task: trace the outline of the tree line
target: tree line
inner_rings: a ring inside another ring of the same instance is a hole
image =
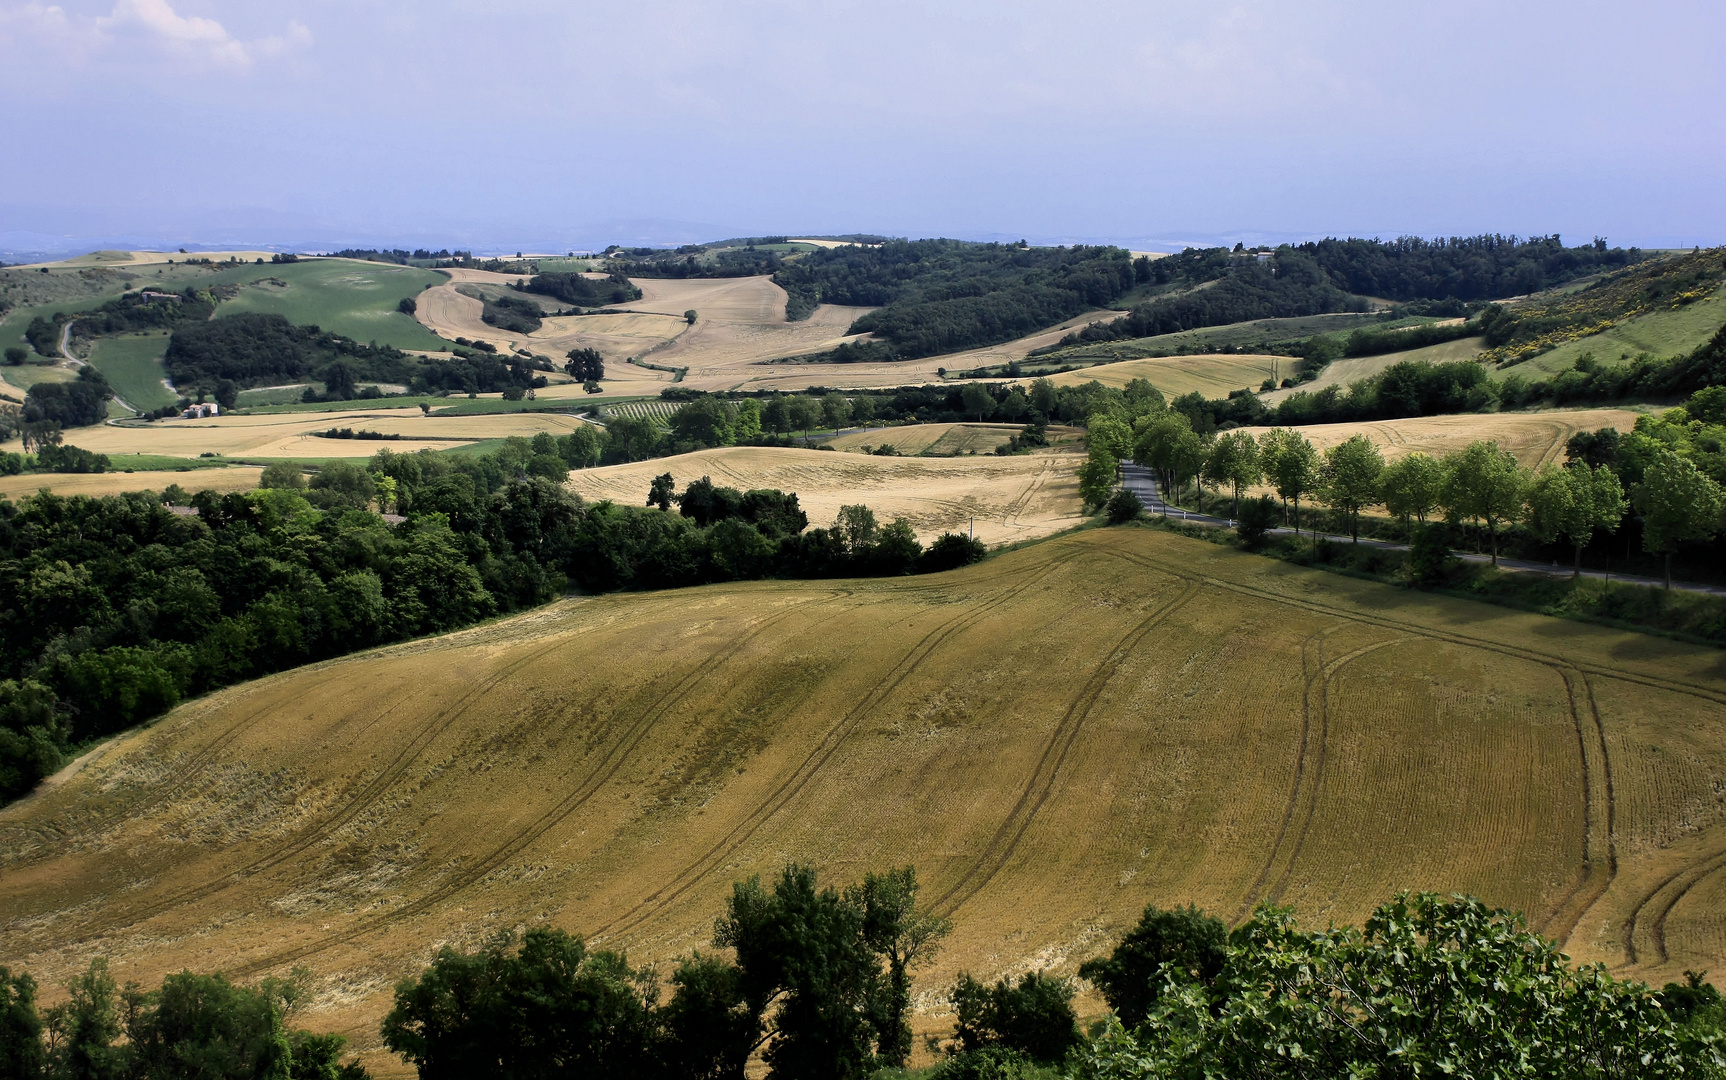
[[[16,798],[56,769],[72,747],[157,716],[185,698],[271,672],[392,641],[446,631],[545,602],[565,592],[674,587],[743,579],[907,574],[953,568],[981,558],[982,547],[963,536],[943,536],[926,550],[904,520],[879,524],[865,506],[846,507],[832,525],[810,529],[793,493],[733,491],[700,478],[677,495],[668,475],[636,506],[585,502],[562,487],[572,458],[586,452],[573,438],[542,434],[484,455],[397,454],[383,448],[364,466],[331,461],[309,478],[292,462],[267,467],[258,490],[244,493],[165,491],[90,498],[37,494],[15,503],[0,499],[0,799]],[[375,511],[394,511],[407,519],[393,526]]]
[[[790,293],[790,318],[805,318],[820,303],[879,307],[853,323],[850,333],[873,333],[894,359],[909,359],[1008,341],[1094,308],[1108,306],[1134,287],[1150,263],[1146,259],[1136,266],[1127,252],[1111,247],[1034,248],[1020,244],[982,244],[948,240],[893,240],[874,246],[850,245],[807,253],[779,270],[773,279]]]
[[[1604,241],[1567,249],[1556,235],[1527,239],[1494,235],[1431,241],[1407,236],[1390,242],[1352,238],[1257,249],[1191,249],[1151,262],[1146,270],[1151,294],[1120,319],[1090,326],[1063,339],[1062,345],[1146,337],[1258,319],[1368,310],[1365,297],[1458,303],[1533,292],[1604,269],[1620,268],[1643,259],[1641,251],[1607,248]]]
[[[580,307],[597,307],[630,302],[641,298],[643,292],[620,273],[612,273],[602,279],[594,279],[579,273],[537,273],[518,286],[524,291],[549,296],[564,303]]]
[[[1145,394],[1146,407],[1135,416],[1094,416],[1088,434],[1090,455],[1080,474],[1082,495],[1091,506],[1103,506],[1113,494],[1119,462],[1128,459],[1155,472],[1167,499],[1191,483],[1233,493],[1231,516],[1261,535],[1276,519],[1268,499],[1241,507],[1243,492],[1262,483],[1271,487],[1283,503],[1281,518],[1299,533],[1301,500],[1317,500],[1343,515],[1357,540],[1362,511],[1377,505],[1402,522],[1413,540],[1425,536],[1429,519],[1441,514],[1451,524],[1466,522],[1483,531],[1496,564],[1502,533],[1518,524],[1540,543],[1570,547],[1579,573],[1582,553],[1598,534],[1617,532],[1632,516],[1645,554],[1661,560],[1669,589],[1672,557],[1681,545],[1712,541],[1726,526],[1726,387],[1714,387],[1694,394],[1685,407],[1639,418],[1628,436],[1610,428],[1572,438],[1566,465],[1549,464],[1532,473],[1495,442],[1479,440],[1439,460],[1418,451],[1387,464],[1376,444],[1359,434],[1320,453],[1300,432],[1278,427],[1254,436],[1244,431],[1200,432],[1186,415]],[[1443,550],[1427,554],[1442,562]]]
[[[927,1040],[938,1061],[929,1080],[1012,1080],[1059,1076],[1085,1080],[1195,1080],[1225,1076],[1299,1080],[1337,1077],[1528,1076],[1671,1078],[1720,1075],[1726,1003],[1696,972],[1659,990],[1610,977],[1603,965],[1576,966],[1516,914],[1465,897],[1401,892],[1362,923],[1305,931],[1290,908],[1264,903],[1232,930],[1199,909],[1149,906],[1111,950],[1081,964],[1078,975],[1100,991],[1110,1011],[1081,1031],[1073,1004],[1076,981],[1040,970],[987,982],[962,972],[944,995],[956,1019],[949,1037]],[[864,1080],[910,1060],[913,974],[933,961],[952,924],[923,904],[913,867],[871,874],[843,889],[822,885],[814,868],[791,863],[767,885],[758,875],[736,883],[713,927],[712,952],[694,951],[676,961],[664,988],[655,971],[556,927],[501,932],[474,952],[444,946],[422,971],[399,982],[380,1031],[384,1044],[427,1080],[506,1077],[516,1080],[741,1080],[757,1068],[770,1080]],[[306,974],[249,987],[182,971],[153,992],[115,984],[101,959],[69,983],[67,1002],[40,1011],[33,978],[0,967],[0,1076],[22,1080],[358,1080],[368,1074],[357,1062],[341,1062],[343,1038],[287,1028]]]

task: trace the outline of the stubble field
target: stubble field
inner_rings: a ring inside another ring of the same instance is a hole
[[[381,1067],[375,1032],[393,984],[444,944],[473,947],[502,927],[560,925],[659,968],[707,940],[731,881],[802,859],[836,883],[909,862],[956,930],[916,986],[922,1028],[939,1027],[938,995],[961,969],[986,977],[1038,968],[1064,973],[1108,947],[1146,904],[1194,903],[1231,921],[1266,899],[1296,904],[1307,925],[1357,920],[1397,888],[1459,890],[1520,910],[1576,957],[1655,981],[1726,960],[1718,902],[1726,885],[1726,675],[1719,652],[1334,577],[1145,529],[1108,529],[1068,536],[936,578],[762,583],[573,600],[486,627],[286,673],[210,696],[95,752],[76,773],[0,814],[0,959],[32,969],[50,989],[96,954],[111,957],[118,977],[148,982],[184,966],[252,978],[304,964],[316,973],[307,1025],[349,1032]]]
[[[1532,470],[1550,462],[1563,463],[1567,440],[1579,432],[1610,428],[1628,433],[1641,413],[1631,409],[1602,408],[1483,414],[1460,414],[1377,421],[1299,426],[1294,428],[1323,451],[1360,433],[1377,445],[1386,460],[1394,460],[1418,450],[1437,457],[1456,451],[1477,440],[1492,440],[1515,455],[1520,464]],[[1241,428],[1256,437],[1266,428]]]
[[[867,504],[881,523],[904,516],[926,543],[944,531],[966,532],[974,526],[977,539],[993,544],[1039,538],[1080,523],[1076,470],[1084,458],[1078,453],[1057,451],[1008,457],[984,456],[957,458],[896,458],[792,448],[734,447],[571,472],[567,486],[586,499],[643,504],[654,477],[669,471],[680,489],[693,480],[709,475],[715,484],[743,490],[769,488],[796,493],[812,527],[832,524],[841,505]]]

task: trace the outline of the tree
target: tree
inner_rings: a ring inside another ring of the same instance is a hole
[[[1139,431],[1132,449],[1132,460],[1142,467],[1150,469],[1156,474],[1165,500],[1173,496],[1173,466],[1180,437],[1191,432],[1191,422],[1185,415],[1177,412],[1164,412],[1153,418]]]
[[[1079,969],[1080,977],[1096,984],[1125,1027],[1135,1028],[1144,1022],[1167,984],[1164,978],[1212,986],[1222,972],[1227,955],[1228,930],[1223,923],[1192,906],[1164,911],[1153,904],[1147,905],[1139,921],[1108,956],[1086,961]]]
[[[940,941],[951,931],[951,922],[918,905],[918,885],[914,869],[910,866],[880,874],[869,873],[848,899],[862,911],[862,932],[865,942],[887,964],[886,985],[883,989],[878,1027],[877,1055],[882,1065],[903,1066],[910,1054],[912,1034],[908,1019],[910,1008],[910,973],[918,966],[931,961]]]
[[[71,979],[67,984],[68,1000],[47,1010],[46,1021],[51,1037],[50,1051],[52,1075],[77,1080],[122,1080],[129,1072],[134,1049],[128,1045],[115,1046],[122,1033],[122,992],[109,973],[105,958],[95,958],[84,973]],[[127,987],[126,998],[135,998],[135,987]]]
[[[1671,588],[1671,557],[1678,544],[1688,541],[1708,539],[1720,531],[1722,511],[1726,509],[1726,497],[1719,485],[1699,471],[1693,463],[1669,450],[1657,454],[1644,472],[1642,481],[1633,488],[1632,499],[1643,523],[1643,544],[1645,552],[1663,555],[1665,587]]]
[[[201,975],[185,971],[165,977],[161,987],[127,1023],[126,1030],[137,1065],[138,1075],[182,1080],[289,1080],[292,1051],[283,1021],[283,1006],[267,988],[238,987],[219,975]]]
[[[865,504],[841,505],[832,530],[843,538],[848,553],[854,558],[863,556],[875,542],[878,528],[874,514]]]
[[[813,868],[788,865],[769,891],[757,876],[736,884],[715,930],[714,945],[735,950],[742,991],[749,1013],[772,1034],[764,1055],[771,1080],[862,1077],[875,1067],[872,991],[878,986],[878,967],[862,932],[863,912],[835,889],[819,887]]]
[[[1070,981],[1038,972],[1023,974],[1016,984],[1005,978],[990,986],[962,974],[949,997],[956,1011],[955,1038],[961,1052],[974,1052],[987,1047],[1002,1047],[1044,1064],[1059,1064],[1081,1040],[1071,1002],[1074,991]]]
[[[788,419],[789,429],[803,430],[806,440],[810,431],[822,422],[822,409],[815,399],[802,395],[796,395],[789,398],[788,411]]]
[[[1411,518],[1424,526],[1428,514],[1439,505],[1444,485],[1444,467],[1439,461],[1420,451],[1416,451],[1386,466],[1381,474],[1380,482],[1383,501],[1387,510],[1402,519],[1406,528],[1411,528]]]
[[[973,382],[965,384],[961,389],[960,394],[962,407],[967,414],[975,414],[980,422],[995,407],[995,398],[983,384]]]
[[[1123,488],[1114,492],[1105,505],[1110,523],[1115,525],[1124,524],[1138,518],[1144,509],[1141,500],[1131,492]]]
[[[1363,926],[1302,931],[1290,909],[1264,905],[1230,935],[1222,971],[1212,986],[1178,982],[1167,986],[1141,1026],[1129,1033],[1117,1021],[1082,1053],[1076,1073],[1094,1080],[1137,1080],[1154,1077],[1475,1077],[1554,1076],[1585,1078],[1710,1076],[1719,1065],[1714,1040],[1686,1040],[1654,992],[1638,983],[1613,981],[1602,966],[1572,968],[1554,944],[1527,929],[1518,916],[1463,897],[1403,894],[1374,911]]]
[[[1297,537],[1299,532],[1299,509],[1302,496],[1314,492],[1321,481],[1320,457],[1317,450],[1299,431],[1277,428],[1260,435],[1260,454],[1264,474],[1286,504],[1292,501],[1294,509],[1293,522]]]
[[[15,977],[6,966],[0,965],[0,1080],[36,1080],[46,1075],[46,1057],[42,1040],[43,1024],[35,1004],[36,982],[22,970]]]
[[[598,383],[606,377],[603,358],[597,350],[590,348],[571,349],[566,355],[565,372],[575,380],[585,383]]]
[[[687,325],[694,326],[698,319],[698,312],[694,309],[687,309],[684,314]]]
[[[761,1039],[760,1017],[751,1012],[743,991],[742,974],[737,966],[722,959],[697,953],[681,961],[670,979],[677,990],[669,1003],[658,1011],[656,1018],[660,1031],[658,1054],[663,1076],[691,1080],[744,1080],[747,1061]]]
[[[1328,505],[1349,515],[1351,539],[1358,543],[1359,510],[1380,500],[1379,480],[1384,467],[1382,455],[1371,441],[1358,434],[1325,452],[1322,470],[1322,494]]]
[[[1534,535],[1544,543],[1550,543],[1562,536],[1573,548],[1573,579],[1579,577],[1581,554],[1597,530],[1615,531],[1627,508],[1622,485],[1615,473],[1605,467],[1594,468],[1578,463],[1562,468],[1550,463],[1534,477],[1527,494],[1528,524]]]
[[[603,449],[601,430],[592,424],[580,423],[567,434],[558,439],[558,451],[572,468],[585,468],[596,464],[600,459]]]
[[[821,398],[822,424],[831,429],[837,429],[846,425],[851,418],[852,412],[851,404],[846,397],[836,392],[830,392]]]
[[[1240,496],[1244,488],[1258,482],[1262,476],[1257,442],[1246,432],[1230,432],[1219,437],[1213,445],[1203,468],[1207,479],[1218,485],[1232,488],[1234,500],[1230,518],[1238,517]]]
[[[1485,523],[1491,538],[1492,563],[1496,566],[1498,526],[1515,522],[1523,509],[1528,477],[1513,455],[1501,449],[1496,441],[1477,441],[1445,459],[1445,479],[1439,503],[1453,516],[1471,518]]]
[[[652,481],[646,503],[649,506],[657,506],[663,511],[669,511],[671,502],[675,493],[675,484],[672,474],[668,472],[656,476]]]
[[[650,1068],[651,1004],[648,977],[629,968],[622,954],[588,950],[581,938],[553,929],[526,931],[517,949],[513,936],[505,933],[474,954],[445,947],[422,975],[397,983],[394,1005],[380,1029],[386,1046],[416,1066],[423,1080],[441,1080],[481,1076],[508,1076],[528,1080],[550,1080],[571,1075],[620,1080],[642,1076]]]
[[[671,417],[670,424],[672,431],[679,439],[705,447],[730,446],[735,440],[732,410],[723,402],[713,397],[704,395],[678,409]]]
[[[780,394],[770,398],[762,409],[761,422],[764,429],[776,434],[785,433],[792,430],[793,426],[789,403],[790,399]]]
[[[1092,447],[1086,463],[1079,468],[1079,490],[1086,508],[1100,507],[1107,503],[1116,485],[1119,462],[1110,450],[1100,444]]]
[[[60,445],[63,435],[61,422],[54,420],[28,420],[20,427],[24,453],[39,452],[43,447]]]
[[[652,422],[644,418],[617,417],[610,420],[607,426],[608,443],[617,448],[625,461],[633,461],[649,456],[659,441],[659,433]]]

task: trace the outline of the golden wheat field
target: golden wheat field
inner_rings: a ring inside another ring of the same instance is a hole
[[[427,417],[417,408],[379,408],[335,412],[235,415],[192,420],[179,419],[135,424],[111,424],[74,430],[66,439],[87,450],[108,454],[154,454],[192,458],[204,453],[261,458],[367,458],[383,446],[398,452],[450,449],[479,440],[534,435],[543,430],[559,436],[586,422],[571,415],[548,413],[501,413]],[[315,434],[332,428],[366,430],[400,437],[389,441],[320,438]],[[0,448],[18,451],[22,442],[14,440]]]
[[[988,456],[953,458],[895,458],[794,448],[734,447],[571,472],[567,486],[586,499],[643,504],[654,476],[670,472],[679,488],[706,475],[716,484],[743,490],[769,488],[796,493],[813,527],[831,524],[843,504],[867,504],[882,524],[903,516],[925,542],[945,531],[975,531],[976,538],[990,545],[1039,538],[1081,523],[1076,471],[1084,459],[1080,454],[1060,451],[1004,457],[994,456],[991,441]]]
[[[838,450],[861,452],[884,445],[892,445],[902,455],[929,454],[933,456],[950,455],[991,454],[995,448],[1023,430],[1023,424],[944,423],[940,424],[915,424],[855,431],[827,440],[826,444]],[[1054,446],[1083,440],[1083,428],[1055,425],[1047,428],[1047,437]]]
[[[301,669],[213,694],[98,749],[42,791],[0,812],[0,960],[29,968],[50,989],[99,954],[124,978],[149,982],[185,966],[250,979],[304,965],[316,974],[306,1025],[350,1033],[375,1067],[406,1071],[377,1048],[376,1026],[394,983],[446,944],[473,947],[501,928],[555,924],[659,967],[707,941],[731,881],[801,859],[840,884],[872,868],[914,863],[928,899],[957,926],[916,987],[922,1028],[944,1027],[938,998],[961,969],[986,977],[1043,967],[1063,974],[1110,946],[1146,904],[1193,903],[1233,921],[1264,899],[1295,903],[1307,925],[1356,920],[1398,888],[1458,889],[1519,910],[1576,957],[1653,980],[1725,963],[1726,669],[1719,651],[1327,575],[1147,529],[1097,529],[1016,550],[964,570],[926,578],[754,583],[570,600],[480,628]]]
[[[1295,427],[1322,450],[1338,444],[1359,433],[1377,444],[1388,461],[1418,450],[1437,457],[1453,452],[1476,440],[1493,440],[1516,456],[1519,463],[1532,470],[1551,462],[1563,463],[1565,444],[1573,434],[1610,427],[1628,433],[1641,413],[1631,409],[1586,409],[1433,416],[1381,421],[1312,425]],[[1266,429],[1242,428],[1256,436]]]
[[[1055,385],[1078,385],[1095,380],[1107,386],[1123,387],[1133,379],[1144,378],[1170,399],[1195,391],[1208,398],[1221,398],[1238,389],[1256,389],[1275,369],[1286,375],[1292,370],[1292,360],[1288,357],[1207,354],[1119,361],[1050,376]]]
[[[46,488],[61,496],[79,495],[92,497],[142,491],[161,491],[174,483],[191,492],[206,489],[222,492],[241,491],[257,488],[262,468],[237,466],[222,468],[205,468],[182,471],[175,470],[120,472],[113,471],[96,474],[35,473],[0,478],[0,497],[16,500]]]

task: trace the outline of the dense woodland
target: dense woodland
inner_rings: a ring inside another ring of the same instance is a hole
[[[1430,241],[1408,237],[1389,242],[1358,239],[1320,241],[1261,250],[1191,249],[1151,262],[1147,274],[1154,293],[1121,319],[1084,328],[1062,344],[1140,338],[1259,319],[1367,310],[1367,297],[1405,302],[1467,302],[1539,291],[1591,273],[1623,267],[1644,258],[1640,250],[1608,248],[1604,241],[1566,249],[1557,236],[1521,239],[1493,235]]]
[[[1517,915],[1469,898],[1403,893],[1377,908],[1362,925],[1302,930],[1293,908],[1264,903],[1233,929],[1196,908],[1146,907],[1137,926],[1078,971],[1107,1001],[1108,1013],[1081,1030],[1074,1005],[1076,980],[1039,970],[990,982],[962,973],[944,994],[954,1020],[949,1036],[928,1039],[939,1060],[926,1080],[1169,1080],[1456,1076],[1673,1079],[1720,1077],[1726,1002],[1696,972],[1659,990],[1610,977],[1603,966],[1576,966]],[[735,884],[714,924],[711,952],[695,951],[673,964],[669,979],[557,927],[504,932],[473,952],[445,946],[418,975],[401,981],[379,1030],[385,1045],[427,1080],[497,1077],[513,1080],[745,1080],[852,1080],[897,1076],[910,1057],[913,976],[936,956],[952,924],[924,904],[913,867],[870,874],[843,889],[822,884],[814,868],[792,864],[765,883],[758,875]],[[0,966],[0,1065],[11,1080],[358,1080],[368,1074],[355,1062],[342,1062],[345,1040],[287,1027],[303,983],[273,978],[253,987],[187,972],[167,977],[157,991],[118,985],[100,958],[70,982],[67,1002],[39,1010],[35,980]]]
[[[641,290],[630,282],[625,275],[614,273],[603,279],[594,279],[578,273],[543,273],[534,275],[519,287],[525,291],[548,296],[567,304],[582,307],[598,307],[629,302],[642,298]]]
[[[926,551],[902,520],[879,525],[865,507],[852,507],[833,525],[809,529],[794,494],[738,492],[691,477],[680,494],[668,475],[636,506],[586,503],[560,486],[573,464],[589,464],[590,448],[573,438],[539,435],[485,455],[377,453],[366,467],[329,462],[307,481],[296,464],[267,468],[262,489],[244,494],[165,492],[90,498],[39,494],[0,508],[0,798],[27,792],[72,746],[154,717],[186,697],[266,673],[386,642],[454,629],[490,616],[540,604],[574,587],[589,591],[670,587],[751,578],[899,574],[958,566],[980,557],[981,547],[962,537],[945,537]],[[405,514],[406,522],[391,526],[373,508]]]
[[[874,332],[893,358],[911,359],[1008,341],[1120,299],[1148,272],[1149,260],[1136,267],[1126,251],[1110,247],[1033,248],[1019,245],[970,243],[949,240],[892,241],[869,247],[852,245],[808,253],[781,269],[773,279],[790,293],[789,318],[805,318],[820,303],[881,307],[853,323],[851,333]]]

